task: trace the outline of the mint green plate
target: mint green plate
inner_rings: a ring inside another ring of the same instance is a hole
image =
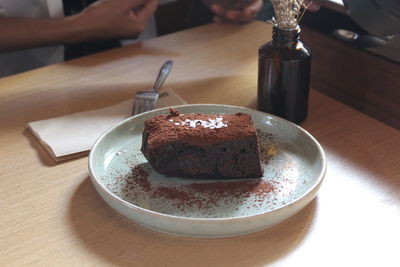
[[[316,195],[326,171],[326,160],[322,147],[311,135],[300,127],[283,119],[261,112],[241,107],[221,105],[207,105],[186,105],[173,107],[183,113],[230,114],[240,112],[250,114],[259,132],[259,137],[264,175],[261,179],[219,180],[210,180],[167,177],[153,170],[140,151],[144,121],[152,116],[169,113],[167,108],[150,111],[130,118],[111,128],[96,141],[89,155],[89,168],[92,182],[100,196],[114,209],[140,225],[162,232],[177,235],[195,237],[226,237],[246,234],[270,227],[293,215],[306,206]]]

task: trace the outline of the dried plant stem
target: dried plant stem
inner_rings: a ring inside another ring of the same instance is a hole
[[[272,19],[272,23],[276,26],[281,29],[288,30],[295,29],[298,25],[298,24],[304,13],[307,7],[305,4],[305,0],[271,0],[275,13],[275,17]]]

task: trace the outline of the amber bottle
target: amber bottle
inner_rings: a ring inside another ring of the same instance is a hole
[[[259,52],[258,87],[258,109],[281,117],[298,124],[302,122],[306,119],[308,111],[308,104],[310,77],[311,57],[311,50],[308,48],[299,40],[300,28],[298,27],[292,30],[284,30],[274,27],[273,32],[273,40],[260,47]]]

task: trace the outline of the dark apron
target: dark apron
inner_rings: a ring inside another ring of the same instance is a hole
[[[155,13],[158,33],[160,35],[166,34],[211,22],[213,16],[209,9],[203,5],[202,0],[178,0],[177,2],[161,6]],[[80,57],[103,51],[121,46],[120,40],[105,40],[107,41],[83,42],[85,43],[68,44],[64,45],[65,49],[65,53],[64,56],[65,60],[69,60]],[[78,13],[97,0],[63,0],[64,12],[65,16],[73,15]]]
[[[121,46],[120,41],[118,40],[109,40],[105,41],[85,42],[82,43],[68,44],[64,45],[65,48],[64,57],[65,60],[69,60],[80,57],[103,51]],[[97,0],[63,0],[64,12],[65,16],[73,15],[78,13],[91,4]]]

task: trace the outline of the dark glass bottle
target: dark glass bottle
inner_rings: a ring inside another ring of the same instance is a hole
[[[258,87],[258,109],[281,117],[298,124],[304,121],[307,118],[310,77],[311,57],[311,51],[299,40],[300,28],[298,27],[292,30],[284,30],[274,27],[273,32],[273,40],[260,47],[259,52]]]

